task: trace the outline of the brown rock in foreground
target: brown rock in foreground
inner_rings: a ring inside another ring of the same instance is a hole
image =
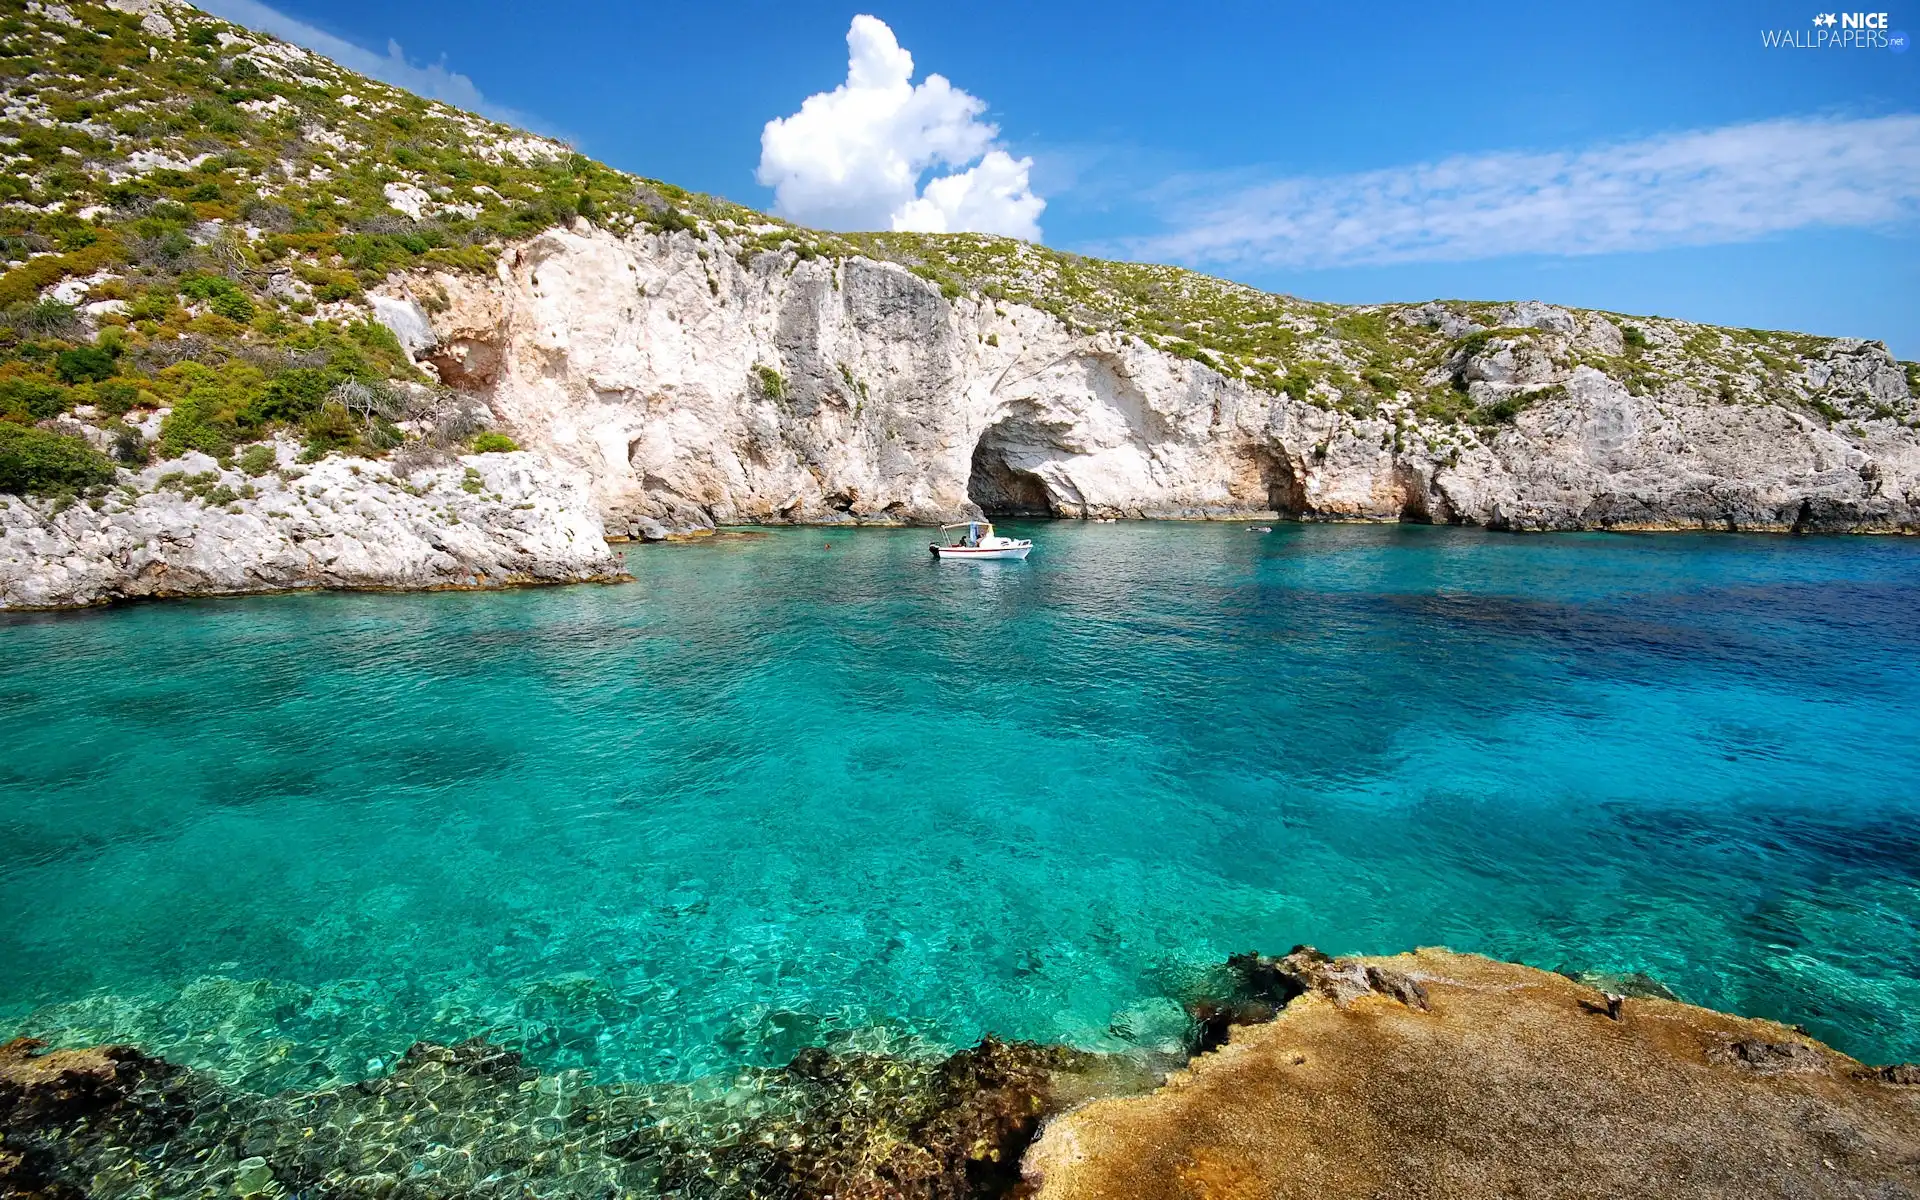
[[[16,1038],[0,1045],[0,1129],[10,1124],[50,1121],[88,1113],[120,1101],[130,1084],[149,1060],[133,1047],[113,1045],[81,1049],[45,1051],[45,1043],[32,1038]]]
[[[1049,1123],[1025,1159],[1025,1175],[1041,1200],[1273,1200],[1342,1197],[1920,1197],[1920,1088],[1894,1082],[1899,1072],[1871,1070],[1787,1027],[1662,1000],[1617,998],[1613,1020],[1606,994],[1545,971],[1445,951],[1424,950],[1387,959],[1337,960],[1334,976],[1387,980],[1393,987],[1310,986],[1267,1024],[1235,1027],[1230,1041],[1148,1096],[1094,1102]]]

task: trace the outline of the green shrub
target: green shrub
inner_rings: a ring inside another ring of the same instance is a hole
[[[1316,373],[1300,368],[1296,368],[1287,372],[1280,384],[1280,391],[1297,402],[1308,403],[1317,377]]]
[[[670,205],[661,212],[650,217],[648,222],[664,233],[684,231],[698,234],[700,228],[699,223],[678,208]]]
[[[274,447],[267,443],[258,443],[248,447],[238,456],[237,464],[244,473],[251,477],[258,477],[274,469],[277,464],[277,455]]]
[[[1622,333],[1624,342],[1629,352],[1637,354],[1645,349],[1648,344],[1648,340],[1643,330],[1637,326],[1629,325],[1623,327]]]
[[[1480,407],[1471,414],[1472,423],[1483,426],[1502,424],[1512,424],[1519,413],[1540,402],[1563,398],[1566,392],[1564,385],[1554,385],[1550,387],[1530,391],[1510,393],[1494,403]]]
[[[114,375],[117,369],[117,356],[112,349],[104,346],[82,346],[62,351],[56,357],[56,373],[63,382],[69,384],[103,381]]]
[[[0,422],[0,492],[43,495],[69,493],[112,482],[116,476],[113,463],[82,439],[22,425]]]
[[[78,320],[75,307],[53,299],[48,298],[25,303],[16,303],[7,309],[4,320],[5,324],[29,336],[55,336],[77,329]]]
[[[763,364],[756,364],[753,368],[760,392],[766,397],[778,401],[786,396],[786,382],[784,376],[773,367]]]
[[[1807,403],[1830,424],[1836,423],[1846,419],[1847,414],[1824,398],[1816,396],[1809,399]]]
[[[243,324],[251,321],[254,314],[253,304],[244,291],[231,281],[219,276],[197,275],[184,278],[179,285],[180,294],[207,303],[211,310],[218,315]]]
[[[139,386],[123,380],[109,380],[96,384],[92,389],[93,402],[102,413],[111,416],[122,416],[141,403]]]
[[[1483,351],[1493,336],[1490,331],[1482,330],[1468,334],[1460,339],[1455,346],[1455,352],[1464,359],[1474,357]]]
[[[170,288],[155,286],[129,302],[125,315],[131,322],[144,320],[165,321],[176,309],[176,296]]]
[[[1394,377],[1378,370],[1370,369],[1363,373],[1362,377],[1365,382],[1378,393],[1385,395],[1393,395],[1398,389],[1398,382]]]
[[[475,436],[472,443],[472,452],[478,454],[515,452],[520,449],[514,441],[506,435],[495,431],[483,431]]]
[[[120,423],[115,423],[106,427],[112,437],[112,456],[115,461],[130,467],[138,467],[144,465],[149,457],[147,443],[139,431]]]
[[[162,379],[184,390],[160,428],[159,448],[164,457],[174,457],[193,449],[219,457],[230,455],[240,435],[240,415],[249,408],[261,390],[262,373],[256,368],[241,362],[228,362],[217,369],[204,364],[187,362],[175,365],[162,372]]]
[[[1498,424],[1511,424],[1520,412],[1527,408],[1531,398],[1517,393],[1506,396],[1490,405],[1483,406],[1475,415],[1476,423],[1485,425]]]
[[[461,485],[462,490],[470,494],[478,494],[484,490],[483,478],[475,468],[467,467],[464,473]]]
[[[302,427],[307,437],[301,461],[311,462],[318,461],[330,452],[350,448],[358,442],[361,426],[343,405],[331,402],[303,420]]]
[[[298,422],[317,412],[323,407],[332,382],[324,370],[313,368],[295,368],[284,372],[268,382],[264,390],[248,407],[244,415],[248,424],[258,426],[271,421]]]
[[[29,376],[17,376],[0,379],[0,420],[27,423],[53,417],[67,410],[73,402],[73,395],[68,389],[50,380]]]

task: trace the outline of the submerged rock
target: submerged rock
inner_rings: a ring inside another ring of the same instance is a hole
[[[1920,1194],[1920,1089],[1906,1084],[1911,1068],[1869,1069],[1783,1025],[1734,1017],[1666,1000],[1619,997],[1618,1019],[1607,1019],[1607,994],[1556,974],[1433,949],[1382,959],[1331,959],[1302,949],[1282,959],[1239,958],[1242,977],[1279,991],[1299,989],[1270,1022],[1232,1029],[1229,1041],[1149,1096],[1098,1101],[1051,1121],[1024,1160],[1027,1182],[1041,1200],[1171,1200],[1410,1195],[1428,1197],[1657,1195],[1662,1197],[1901,1196]]]
[[[120,1045],[36,1055],[40,1043],[22,1040],[0,1050],[0,1196],[116,1198],[201,1195],[411,1200],[650,1195],[727,1198],[890,1197],[942,1200],[1005,1194],[1018,1183],[1020,1158],[1045,1117],[1091,1097],[1142,1091],[1158,1080],[1120,1061],[1057,1047],[991,1039],[946,1058],[806,1050],[781,1070],[747,1070],[731,1080],[675,1085],[592,1084],[576,1071],[542,1076],[513,1051],[476,1039],[452,1046],[417,1042],[384,1075],[337,1088],[266,1096],[233,1090]]]
[[[940,1062],[809,1049],[760,1082],[778,1101],[774,1112],[747,1124],[731,1143],[712,1150],[662,1137],[659,1129],[641,1129],[615,1145],[619,1152],[659,1163],[663,1190],[677,1194],[867,1200],[952,1200],[1008,1194],[1018,1183],[1020,1158],[1045,1117],[1092,1095],[1143,1090],[1151,1081],[1109,1059],[1069,1049],[989,1038]]]
[[[194,1115],[196,1087],[182,1070],[125,1045],[46,1051],[43,1041],[18,1037],[0,1046],[0,1195],[65,1200],[90,1194],[91,1169],[78,1165],[92,1161],[99,1146],[153,1145],[177,1134]]]
[[[1615,972],[1609,971],[1588,971],[1562,967],[1556,973],[1606,993],[1616,994],[1627,998],[1677,1000],[1682,998],[1656,978],[1642,971]]]
[[[181,1069],[124,1044],[48,1051],[39,1039],[21,1037],[0,1045],[0,1128],[15,1130],[49,1127],[165,1097],[184,1074]]]

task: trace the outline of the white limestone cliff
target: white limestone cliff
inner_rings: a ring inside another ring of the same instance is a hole
[[[1478,411],[1515,397],[1510,420],[1472,425],[1424,417],[1407,391],[1355,416],[1318,388],[1305,400],[1269,391],[1126,333],[1077,329],[1037,308],[943,289],[896,263],[743,249],[714,235],[638,233],[622,237],[580,222],[505,249],[495,275],[420,274],[392,280],[371,297],[374,312],[452,389],[483,401],[529,453],[476,455],[408,475],[396,462],[331,458],[302,470],[284,442],[280,469],[255,478],[200,456],[122,473],[117,489],[84,502],[0,498],[0,608],[67,607],[127,597],[341,587],[481,587],[618,577],[606,536],[655,539],[743,522],[914,523],[985,512],[1092,518],[1227,518],[1269,513],[1304,519],[1448,521],[1519,530],[1611,528],[1911,532],[1920,527],[1920,423],[1906,373],[1878,343],[1813,339],[1793,362],[1776,359],[1765,379],[1708,365],[1684,374],[1705,327],[1636,318],[1631,328],[1670,369],[1659,387],[1639,389],[1592,364],[1622,364],[1624,330],[1609,317],[1529,302],[1508,306],[1487,331],[1441,304],[1378,310],[1457,349],[1424,382],[1450,382]]]
[[[0,496],[0,609],[67,608],[133,597],[231,594],[321,588],[487,588],[529,583],[604,580],[623,575],[578,474],[524,453],[474,455],[402,476],[387,462],[333,457],[304,468],[293,466],[294,446],[280,444],[281,469],[251,476],[196,453],[123,474],[121,485],[95,504]]]
[[[932,522],[984,509],[1075,517],[1225,517],[1269,511],[1307,519],[1426,520],[1513,529],[1691,529],[1911,531],[1920,525],[1920,441],[1906,375],[1880,344],[1841,340],[1792,366],[1794,384],[1848,420],[1826,421],[1760,395],[1761,380],[1712,376],[1642,394],[1580,358],[1622,353],[1622,329],[1607,317],[1530,302],[1508,307],[1497,335],[1444,367],[1476,402],[1519,394],[1529,401],[1508,423],[1473,428],[1418,418],[1405,392],[1364,417],[1270,392],[1125,334],[1076,332],[1051,314],[966,293],[955,298],[896,263],[766,252],[749,255],[715,235],[637,233],[623,238],[579,221],[507,250],[494,277],[421,274],[392,281],[378,300],[381,315],[451,386],[482,397],[521,443],[583,468],[611,534],[650,537],[738,522]],[[1475,327],[1438,305],[1390,309],[1393,319],[1452,337]],[[1647,318],[1633,326],[1662,353],[1703,328]]]

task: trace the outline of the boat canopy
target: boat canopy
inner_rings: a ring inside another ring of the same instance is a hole
[[[991,531],[992,525],[989,521],[980,521],[964,522],[940,525],[940,530],[963,529],[977,526],[986,531]]]

